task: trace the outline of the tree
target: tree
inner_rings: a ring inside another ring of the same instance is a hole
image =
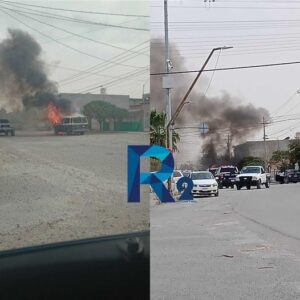
[[[271,161],[276,163],[277,165],[278,163],[279,168],[283,170],[289,168],[290,164],[290,155],[289,151],[279,150],[275,151],[274,151],[271,158]]]
[[[264,162],[261,158],[257,157],[249,156],[247,157],[245,157],[239,161],[237,165],[239,169],[240,169],[245,166],[264,166]]]
[[[299,164],[300,162],[300,141],[299,139],[295,139],[295,140],[290,141],[289,148],[290,161],[293,165],[297,163]]]
[[[158,145],[161,146],[165,146],[166,144],[166,114],[162,112],[157,112],[156,110],[152,110],[150,114],[150,144]],[[180,140],[180,137],[178,133],[174,130],[172,132],[172,149],[174,152],[178,151],[177,144]]]
[[[100,131],[103,122],[109,120],[121,120],[127,117],[129,112],[125,109],[118,108],[118,107],[107,102],[99,100],[98,100],[90,102],[83,107],[83,113],[88,117],[90,121],[94,118],[98,121],[100,126]]]
[[[152,110],[150,114],[150,144],[153,145],[157,145],[165,147],[166,145],[166,114],[162,112],[157,112],[156,110]],[[172,132],[172,149],[174,152],[178,151],[177,144],[177,142],[181,140],[180,139],[179,135],[174,129]],[[151,158],[151,171],[158,170],[160,167],[160,161],[154,158]]]

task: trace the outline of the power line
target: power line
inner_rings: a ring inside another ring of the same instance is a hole
[[[106,59],[102,58],[98,56],[93,55],[75,48],[55,39],[49,35],[48,35],[33,27],[25,23],[16,17],[12,15],[5,11],[3,11],[0,7],[0,11],[1,11],[20,23],[34,31],[35,31],[53,41],[54,41],[59,44],[76,52],[90,57],[96,59],[103,61],[108,62],[112,64],[118,65],[135,68],[139,68],[141,67],[136,67],[129,65],[114,63],[116,62]]]
[[[211,77],[208,85],[204,93],[203,97],[206,97],[206,95],[210,87],[215,74],[215,70],[213,73],[212,71],[212,75]],[[214,69],[216,69],[217,66],[219,61],[220,55],[222,50],[220,48],[218,55]]]
[[[223,55],[227,57],[230,56],[234,56],[249,55],[266,54],[270,53],[274,54],[275,53],[282,52],[299,51],[300,48],[294,48],[290,49],[274,49],[274,51],[257,51],[253,50],[252,52],[242,51],[228,54],[224,55],[226,54]],[[201,58],[201,59],[205,58],[205,55],[201,54],[203,55],[186,55],[185,59],[197,58]]]
[[[148,18],[150,17],[146,15],[128,14],[122,14],[116,13],[102,12],[90,11],[76,10],[59,8],[44,6],[35,5],[22,3],[18,2],[10,1],[0,1],[2,2],[9,3],[9,4],[13,3],[17,5],[34,7],[52,10],[62,11],[73,12],[90,14],[103,15],[119,16],[126,17],[135,17]]]
[[[113,83],[121,81],[119,80],[124,80],[130,77],[132,78],[136,76],[140,75],[144,73],[148,70],[148,67],[145,67],[144,70],[132,71],[128,73],[124,76],[122,76],[112,81],[103,83],[96,86],[91,86],[87,87],[83,90],[82,90],[77,93],[86,93],[99,88],[105,86],[111,85]]]
[[[280,66],[289,65],[300,64],[300,61],[295,61],[293,62],[285,62],[269,64],[252,65],[244,66],[228,67],[224,68],[212,69],[203,70],[203,72],[223,71],[234,70],[243,69],[258,68],[267,67]],[[171,75],[174,74],[180,74],[195,73],[199,73],[200,70],[190,70],[186,71],[178,71],[167,73]],[[150,73],[151,76],[163,75],[167,75],[166,74],[165,72],[160,72],[158,73]]]
[[[280,23],[285,22],[300,22],[300,19],[274,19],[272,20],[228,20],[208,21],[170,21],[169,24],[204,24],[229,23],[259,23],[278,22]],[[165,22],[161,21],[150,21],[150,24],[162,24]]]
[[[226,37],[227,38],[237,38],[239,39],[251,37],[261,37],[280,36],[285,36],[288,34],[284,33],[271,33],[267,34],[253,34],[239,35],[235,35],[223,36],[225,35],[220,36],[216,36],[208,35],[210,36],[205,36],[205,38],[213,38],[218,39]],[[182,36],[184,37],[177,36],[172,40],[184,40],[195,39],[199,39],[198,37]],[[299,35],[300,33],[300,32],[294,32],[292,33],[287,33],[290,34],[294,34]],[[202,39],[201,40],[202,42]]]
[[[189,9],[196,9],[194,8],[202,9],[206,9],[204,10],[211,9],[252,9],[275,9],[282,9],[289,10],[296,9],[300,9],[300,7],[265,7],[257,6],[259,7],[249,6],[216,6],[212,7],[200,6],[177,6],[173,5],[168,7],[170,7],[170,8]],[[149,7],[154,8],[162,8],[162,6],[158,5],[152,5]]]
[[[83,79],[89,76],[84,76],[84,71],[83,71],[61,80],[60,83],[67,84],[71,83],[75,81]],[[91,71],[95,72],[97,69],[97,73],[93,73],[91,74],[96,74],[100,71],[103,71],[111,67],[109,65],[108,63],[100,63],[86,69],[84,70],[87,71]],[[114,57],[113,57],[116,61],[117,62],[122,62],[130,60],[136,57],[137,55],[132,56],[131,52],[130,54],[122,53],[118,55]],[[136,48],[146,43],[147,42],[144,42],[140,44],[132,48]],[[144,50],[148,51],[148,46],[145,47],[140,50]]]
[[[62,83],[63,86],[67,85],[72,84],[75,82],[80,80],[81,81],[91,76],[92,75],[79,74],[78,76],[72,79],[66,80]],[[103,71],[109,68],[109,66],[101,70]],[[129,78],[128,80],[134,80],[130,78]],[[91,73],[94,74],[99,74],[97,73]],[[118,76],[114,78],[119,78]],[[134,58],[133,56],[132,58]]]
[[[99,28],[95,29],[82,32],[81,34],[86,34],[94,32],[99,32],[97,31],[108,29],[108,27],[102,27],[104,28]],[[133,19],[129,20],[123,21],[118,24],[119,25],[130,23],[136,20],[137,19]],[[64,40],[69,39],[75,36],[73,35],[67,35],[67,36],[57,39],[60,40]],[[41,44],[47,44],[52,42],[53,41],[49,41],[45,42],[41,42]]]
[[[108,43],[96,40],[90,38],[70,31],[54,25],[39,20],[35,18],[31,17],[27,15],[19,12],[15,10],[7,8],[0,6],[0,7],[11,11],[30,19],[40,23],[51,27],[56,29],[67,33],[92,42],[110,47],[120,50],[133,52],[134,53],[138,53],[127,49],[121,47]]]
[[[124,26],[99,22],[97,22],[81,19],[77,19],[59,15],[47,13],[39,12],[41,11],[29,12],[27,11],[14,9],[2,6],[2,8],[5,8],[15,12],[21,12],[33,15],[36,15],[49,18],[62,20],[72,22],[87,24],[110,27],[124,29],[132,30],[145,31],[149,31],[148,29],[136,27]],[[25,8],[26,10],[35,11],[29,9]],[[1,1],[4,5],[8,5]]]
[[[291,101],[297,93],[297,90],[296,92],[292,92],[294,93],[290,95],[286,101],[275,110],[273,114],[276,116],[277,113]]]
[[[114,78],[118,78],[118,76],[113,76],[105,74],[100,74],[96,73],[88,72],[81,70],[67,67],[58,65],[56,64],[50,64],[46,63],[44,64],[51,67],[58,68],[64,70],[75,72],[83,72],[85,74],[100,77]],[[127,79],[129,80],[136,81],[140,79],[138,79]]]

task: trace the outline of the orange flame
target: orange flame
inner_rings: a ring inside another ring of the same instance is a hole
[[[61,113],[59,109],[54,104],[50,102],[48,105],[47,110],[47,117],[49,121],[50,122],[54,125],[61,123]]]

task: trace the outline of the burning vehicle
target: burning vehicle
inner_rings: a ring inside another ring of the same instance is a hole
[[[70,134],[75,134],[84,135],[88,130],[88,121],[87,119],[84,115],[78,114],[75,115],[67,116],[62,117],[61,121],[58,123],[54,125],[54,132],[56,135],[65,134],[72,135]]]
[[[49,103],[47,109],[47,115],[49,122],[53,124],[54,130],[55,135],[63,135],[68,134],[66,135],[77,134],[82,135],[86,132],[88,131],[88,121],[86,117],[84,115],[80,114],[63,115],[58,107],[56,107],[53,103]]]
[[[73,106],[70,100],[62,98],[59,94],[57,84],[49,79],[46,66],[42,58],[42,48],[32,36],[26,32],[18,29],[8,29],[8,37],[0,42],[0,110],[7,112],[19,113],[22,122],[34,127],[39,122],[45,122],[53,125],[55,133],[82,134],[87,131],[88,125],[87,119],[81,115],[75,115],[76,110]],[[36,119],[28,121],[21,113],[28,113],[33,110],[38,111]]]

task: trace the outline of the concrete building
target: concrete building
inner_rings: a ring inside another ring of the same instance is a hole
[[[141,128],[145,131],[149,130],[150,103],[150,94],[144,94],[142,98],[132,98],[128,95],[112,95],[106,94],[106,91],[103,87],[100,94],[91,94],[61,93],[59,97],[70,100],[77,111],[81,112],[84,106],[89,103],[93,101],[104,101],[114,105],[120,108],[128,110],[129,116],[127,120],[123,120],[128,124],[123,128],[132,128],[137,126],[129,126],[129,122],[140,122],[140,126],[136,127]],[[122,126],[114,124],[110,119],[107,130],[110,131],[117,130],[121,130]],[[97,129],[99,128],[99,124],[94,120],[92,122],[92,128]]]
[[[103,92],[104,93],[99,94],[94,94],[86,93],[88,94],[72,93],[61,93],[59,97],[70,100],[78,111],[81,111],[84,106],[89,103],[93,101],[99,101],[99,100],[107,102],[116,106],[124,109],[129,110],[130,103],[130,99],[129,95],[109,95]]]
[[[258,157],[264,160],[265,158],[265,150],[264,141],[251,141],[235,146],[234,147],[234,156],[237,161],[238,161],[247,156],[251,156]],[[274,151],[281,150],[288,150],[288,148],[290,140],[266,140],[267,159],[268,161],[271,157]]]

